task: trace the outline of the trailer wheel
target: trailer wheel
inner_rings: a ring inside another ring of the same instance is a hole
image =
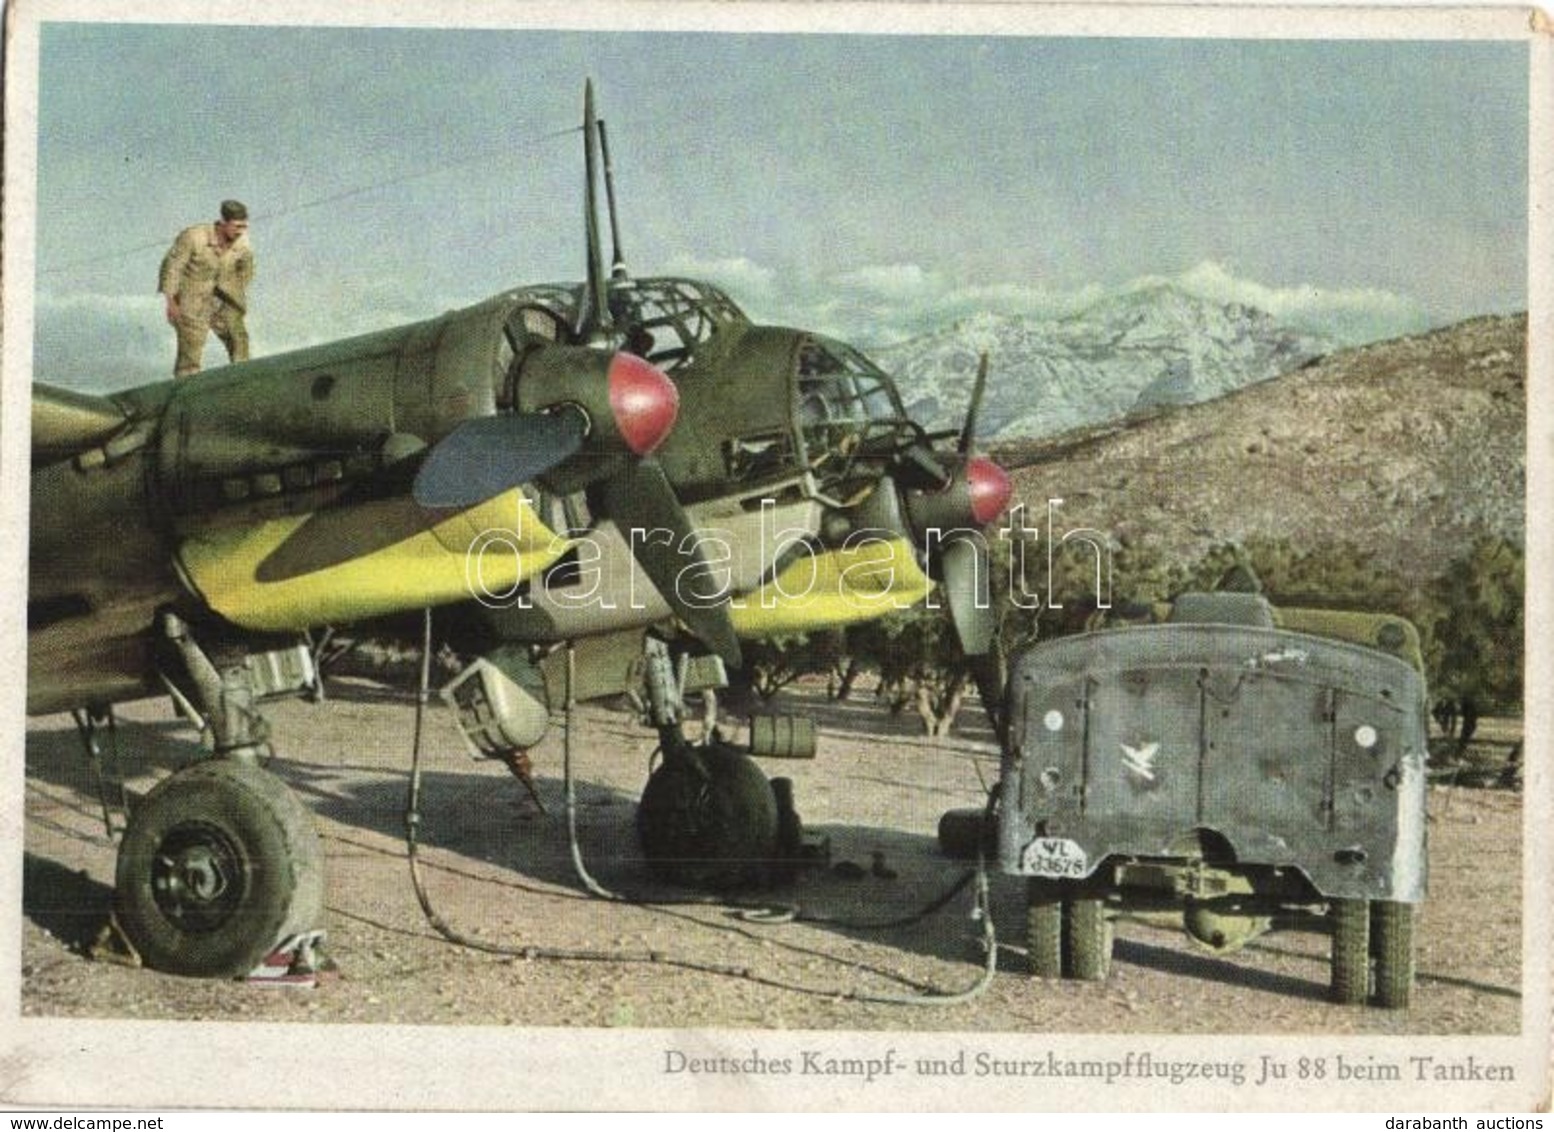
[[[1064,910],[1065,962],[1068,976],[1077,980],[1098,981],[1106,979],[1110,969],[1113,939],[1113,927],[1102,900],[1085,898],[1067,901]]]
[[[1415,975],[1414,921],[1412,905],[1391,901],[1376,901],[1371,906],[1371,945],[1375,953],[1376,1006],[1389,1009],[1403,1009],[1409,1007]]]
[[[115,908],[119,926],[150,968],[178,975],[210,977],[244,975],[287,937],[319,927],[323,904],[323,860],[308,810],[278,778],[246,762],[215,758],[183,769],[161,782],[134,808],[119,852],[116,874]]]
[[[1369,902],[1363,899],[1336,899],[1330,902],[1328,915],[1331,929],[1331,991],[1334,1002],[1346,1005],[1360,1005],[1366,1002],[1368,995],[1370,950],[1369,945],[1370,913]]]
[[[1027,942],[1030,974],[1034,977],[1047,978],[1058,978],[1062,976],[1063,906],[1060,893],[1050,881],[1032,877],[1027,883]]]

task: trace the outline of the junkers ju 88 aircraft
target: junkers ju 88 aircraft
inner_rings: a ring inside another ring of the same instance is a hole
[[[642,689],[665,756],[645,787],[637,821],[647,857],[661,862],[757,859],[775,852],[780,814],[770,783],[731,744],[691,744],[680,731],[679,704],[694,672],[709,686],[741,659],[740,638],[846,625],[918,603],[939,587],[968,657],[988,655],[992,631],[985,541],[969,536],[1005,509],[1010,483],[998,466],[973,454],[975,402],[960,436],[929,435],[905,413],[892,379],[854,348],[813,333],[754,324],[717,287],[681,278],[630,278],[621,253],[607,143],[588,89],[584,107],[586,282],[523,287],[428,321],[107,395],[33,385],[28,712],[73,711],[89,748],[113,704],[166,694],[210,733],[211,755],[170,775],[132,807],[119,852],[114,905],[118,929],[150,967],[193,976],[244,975],[274,948],[318,927],[323,899],[322,857],[306,809],[260,762],[269,749],[259,701],[314,681],[307,632],[437,609],[440,638],[471,664],[444,689],[474,750],[510,762],[542,738],[553,706]],[[614,260],[605,271],[597,197],[605,184]]]

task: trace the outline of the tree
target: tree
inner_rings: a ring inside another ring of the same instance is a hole
[[[1525,564],[1524,553],[1504,539],[1488,538],[1478,541],[1468,554],[1452,563],[1436,587],[1436,598],[1441,611],[1434,627],[1440,647],[1436,680],[1439,686],[1460,698],[1520,708],[1522,701],[1524,665]]]
[[[744,669],[749,675],[751,688],[764,700],[772,698],[783,688],[805,675],[830,672],[837,665],[846,648],[839,633],[820,632],[783,634],[748,642],[744,645]]]

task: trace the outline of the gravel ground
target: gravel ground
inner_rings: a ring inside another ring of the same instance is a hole
[[[238,982],[189,980],[86,958],[108,911],[115,853],[69,717],[34,719],[28,733],[21,1011],[47,1017],[612,1027],[1179,1034],[1304,1034],[1516,1034],[1521,1017],[1521,796],[1509,791],[1431,787],[1431,898],[1422,910],[1416,1006],[1402,1013],[1328,1005],[1326,938],[1294,931],[1266,936],[1232,957],[1208,954],[1170,924],[1131,918],[1119,922],[1113,976],[1102,985],[1034,981],[1024,973],[1022,885],[1009,877],[990,879],[998,970],[985,985],[969,885],[938,910],[903,926],[869,927],[913,915],[952,889],[967,870],[939,853],[934,830],[945,809],[977,805],[998,764],[990,735],[965,716],[962,734],[930,741],[867,701],[835,705],[813,688],[784,695],[823,724],[820,756],[813,762],[766,763],[768,773],[792,776],[805,827],[830,839],[830,867],[810,870],[789,886],[740,899],[801,909],[797,923],[756,923],[720,902],[642,905],[635,900],[685,900],[686,893],[656,885],[637,855],[632,816],[654,741],[629,715],[593,707],[582,710],[574,744],[580,857],[600,886],[633,902],[591,897],[576,877],[568,846],[559,732],[534,753],[541,810],[503,766],[468,759],[447,714],[434,708],[427,723],[421,868],[430,905],[457,934],[518,955],[450,944],[429,926],[410,883],[402,830],[413,710],[405,694],[363,680],[334,680],[327,706],[291,701],[268,705],[278,757],[269,766],[312,807],[328,858],[327,951],[336,968],[313,989],[256,988]],[[125,709],[118,752],[132,796],[198,753],[198,737],[159,702]],[[627,959],[555,961],[521,949],[601,950]],[[924,1008],[871,1000],[927,996],[953,999]]]

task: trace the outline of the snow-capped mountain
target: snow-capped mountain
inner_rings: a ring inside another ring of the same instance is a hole
[[[1330,339],[1278,325],[1267,313],[1239,303],[1222,304],[1201,299],[1171,285],[1156,285],[1107,299],[1077,314],[1045,321],[990,314],[971,316],[948,329],[871,352],[877,361],[896,377],[909,412],[935,429],[961,426],[981,352],[990,354],[990,379],[977,431],[983,440],[1041,436],[1150,409],[1196,403],[1284,373],[1337,347]]]

